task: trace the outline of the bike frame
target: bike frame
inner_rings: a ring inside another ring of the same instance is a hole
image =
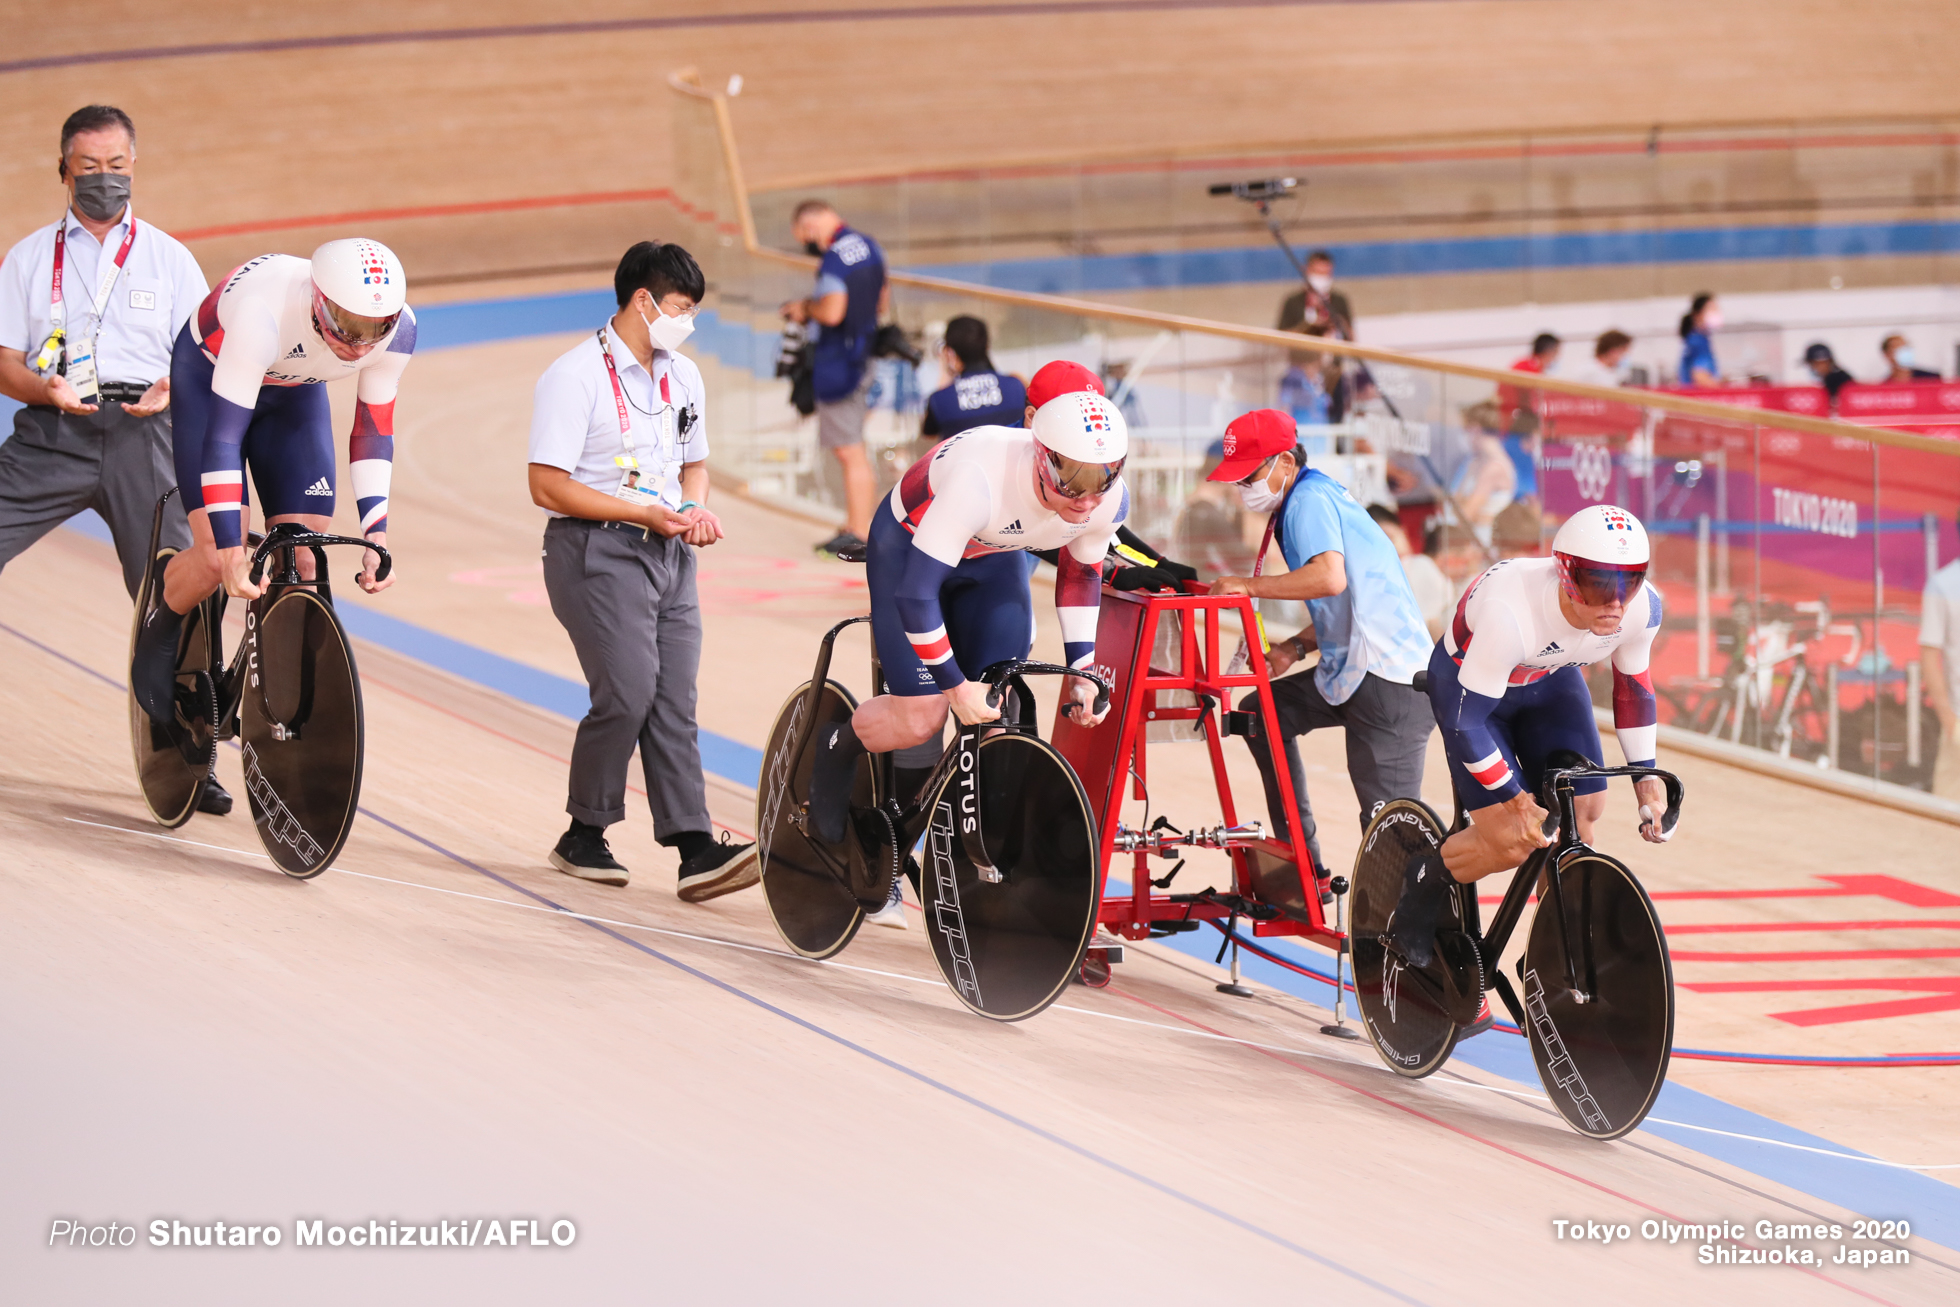
[[[955,739],[942,754],[911,804],[899,805],[893,797],[895,764],[891,753],[872,754],[880,806],[896,828],[901,849],[911,849],[924,832],[926,814],[949,782],[959,787],[960,835],[964,851],[985,880],[999,883],[1005,876],[992,864],[984,842],[985,819],[978,786],[977,749],[982,738],[991,731],[1016,729],[1013,724],[998,721],[973,724],[956,723]],[[1081,676],[1098,686],[1098,710],[1107,703],[1111,685],[1100,673],[1027,660],[1008,660],[988,666],[977,679],[991,687],[989,706],[999,706],[1004,683],[1029,673]],[[843,620],[827,631],[822,640],[790,758],[800,758],[808,745],[838,635],[850,626],[872,620],[866,615]],[[819,840],[811,838],[809,847],[832,873],[848,886],[848,872]],[[875,645],[870,652],[873,696],[887,691]]]
[[[251,582],[259,585],[269,556],[278,555],[278,565],[259,598],[247,603],[247,633],[227,666],[224,660],[222,619],[228,597],[222,588],[203,602],[218,706],[217,740],[234,739],[239,709],[248,678],[244,674],[248,663],[256,658],[256,631],[258,614],[277,594],[296,587],[310,587],[331,605],[331,593],[323,545],[355,545],[375,550],[381,559],[376,580],[386,578],[393,563],[387,550],[367,540],[312,532],[297,523],[280,523],[263,536],[253,533],[250,543],[254,548]],[[300,575],[296,551],[309,548],[315,562],[315,577],[309,580]]]
[[[1554,910],[1567,967],[1566,984],[1578,994],[1590,997],[1596,986],[1597,974],[1590,931],[1581,942],[1578,967],[1566,928],[1561,874],[1567,862],[1577,856],[1598,854],[1578,836],[1573,781],[1593,777],[1660,777],[1667,788],[1668,809],[1661,822],[1670,831],[1680,814],[1682,789],[1676,776],[1656,768],[1625,766],[1613,769],[1589,765],[1558,768],[1546,772],[1540,798],[1550,813],[1546,824],[1558,823],[1554,844],[1535,850],[1515,872],[1487,931],[1480,931],[1475,881],[1465,887],[1465,925],[1478,946],[1485,972],[1510,1014],[1521,1028],[1527,1023],[1524,1006],[1498,964],[1542,876]],[[1468,827],[1468,816],[1459,802],[1451,834]]]

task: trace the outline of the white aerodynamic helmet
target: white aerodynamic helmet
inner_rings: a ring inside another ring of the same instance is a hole
[[[1594,607],[1628,599],[1645,580],[1651,560],[1649,539],[1643,526],[1631,513],[1611,505],[1594,505],[1578,511],[1561,525],[1553,540],[1553,552],[1565,594],[1574,602]]]
[[[311,258],[316,318],[323,331],[328,331],[349,345],[366,346],[379,342],[393,328],[406,300],[405,273],[397,256],[383,244],[367,238],[349,238],[327,242],[315,250]]]
[[[1064,498],[1077,499],[1103,494],[1118,479],[1128,452],[1127,424],[1115,405],[1098,393],[1083,391],[1058,395],[1036,409],[1032,430],[1036,447],[1037,470],[1050,491]]]

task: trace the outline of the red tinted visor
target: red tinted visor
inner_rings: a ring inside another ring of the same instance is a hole
[[[1037,467],[1050,492],[1062,498],[1076,500],[1098,496],[1107,492],[1121,474],[1125,459],[1120,459],[1107,463],[1084,462],[1067,457],[1037,444]]]
[[[399,313],[380,318],[363,316],[344,309],[330,300],[316,288],[314,298],[316,323],[324,333],[351,347],[360,348],[373,346],[385,338],[394,327],[399,317]]]
[[[1616,602],[1625,603],[1644,582],[1648,569],[1646,564],[1614,564],[1600,563],[1559,555],[1558,564],[1565,591],[1574,602],[1590,607],[1602,607]]]

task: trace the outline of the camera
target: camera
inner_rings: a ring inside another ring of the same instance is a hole
[[[1215,184],[1209,187],[1208,193],[1213,196],[1231,196],[1245,201],[1258,202],[1269,201],[1289,195],[1301,185],[1298,179],[1288,177]]]

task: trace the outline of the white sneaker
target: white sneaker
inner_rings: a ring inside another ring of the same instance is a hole
[[[894,878],[890,896],[885,906],[874,913],[866,913],[864,924],[908,931],[907,911],[901,888],[903,877]]]

